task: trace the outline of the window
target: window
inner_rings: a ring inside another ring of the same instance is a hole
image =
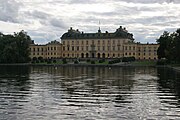
[[[133,50],[135,50],[135,46],[134,45]]]
[[[63,46],[63,51],[65,51],[65,46]]]
[[[131,50],[131,46],[129,46],[129,50]]]
[[[110,50],[110,46],[108,46],[108,52]]]
[[[54,47],[54,50],[56,50],[56,47]]]
[[[127,50],[127,46],[125,46],[125,50]]]
[[[86,51],[88,51],[88,46],[86,46]]]
[[[113,46],[113,50],[115,51],[115,46]]]
[[[35,51],[35,48],[33,48],[33,51]]]
[[[140,52],[140,47],[138,47],[138,51]]]
[[[79,43],[79,41],[77,41],[77,46]]]
[[[69,47],[67,47],[68,52],[69,51]]]
[[[88,45],[88,41],[86,41],[86,45]]]
[[[105,50],[105,46],[103,46],[103,52]]]
[[[72,45],[74,45],[74,41],[72,41]]]
[[[72,46],[72,51],[74,51],[74,46]]]
[[[100,51],[100,46],[98,46],[98,51]]]
[[[146,51],[146,47],[144,47],[144,53]]]
[[[110,44],[110,41],[108,39],[108,44]]]
[[[77,51],[79,51],[79,46],[77,46]]]
[[[81,49],[83,52],[84,48],[83,50],[84,47],[82,45]]]
[[[98,44],[100,44],[100,40],[98,40]]]
[[[113,44],[115,44],[115,40],[113,40]]]
[[[43,48],[41,48],[41,51],[43,51]]]

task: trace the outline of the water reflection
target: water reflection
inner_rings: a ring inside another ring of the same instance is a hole
[[[170,106],[175,107],[179,107],[180,109],[180,73],[176,72],[171,69],[165,68],[158,68],[158,75],[160,79],[158,82],[159,85],[158,88],[162,93],[164,93],[166,94],[159,97],[161,98],[164,103],[168,103]]]
[[[165,69],[159,69],[151,67],[77,67],[79,66],[73,67],[68,66],[60,67],[51,66],[49,67],[37,66],[35,67],[18,67],[13,68],[5,67],[0,70],[0,115],[5,119],[24,119],[24,118],[36,120],[43,119],[85,119],[136,119],[176,119],[180,118],[179,97],[179,74],[172,71],[168,71]]]
[[[28,90],[30,89],[29,82],[29,67],[25,66],[8,66],[10,67],[4,66],[0,66],[0,114],[1,118],[0,119],[16,119],[16,115],[20,109],[21,112],[19,113],[23,113],[22,109],[23,104],[25,104],[29,101],[26,100],[30,93],[32,93]]]

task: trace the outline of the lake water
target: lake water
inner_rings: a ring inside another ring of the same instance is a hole
[[[166,68],[142,67],[76,67],[78,66],[70,67],[42,67],[13,66],[5,67],[0,66],[0,120],[61,120],[65,119],[70,120],[74,119],[77,120],[113,120],[130,119],[134,120],[149,119],[180,119],[180,73],[178,73]]]

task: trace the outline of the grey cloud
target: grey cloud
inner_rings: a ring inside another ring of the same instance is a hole
[[[35,10],[30,12],[29,11],[24,14],[26,14],[33,17],[34,18],[42,19],[46,19],[52,15],[47,14],[47,13]]]
[[[122,1],[126,2],[139,3],[149,4],[152,3],[165,3],[163,2],[170,3],[180,3],[180,1],[178,0],[120,0]],[[119,0],[115,0],[115,1],[119,1]]]
[[[49,25],[54,27],[65,28],[66,28],[66,26],[65,22],[61,19],[56,18],[51,15],[44,12],[39,11],[35,10],[36,11],[26,12],[25,14],[30,17],[31,17],[32,20],[37,20],[43,25],[49,26]]]
[[[72,4],[93,4],[98,2],[94,0],[93,0],[70,0],[69,3]]]
[[[68,27],[67,26],[63,20],[61,19],[54,18],[50,20],[50,24],[55,27],[64,28]]]
[[[22,4],[19,3],[14,0],[0,0],[0,16],[1,14],[0,19],[1,21],[8,22],[18,23],[18,20],[17,20],[19,9]]]

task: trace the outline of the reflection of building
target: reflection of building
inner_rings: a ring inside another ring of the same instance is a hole
[[[126,30],[126,29],[121,26],[114,32],[112,33],[107,32],[103,33],[101,32],[100,27],[97,33],[87,33],[81,32],[78,30],[73,30],[71,27],[67,32],[63,34],[61,38],[62,44],[56,41],[54,42],[49,43],[45,45],[37,45],[33,44],[30,46],[31,54],[31,58],[35,57],[39,57],[41,56],[44,58],[61,58],[59,57],[68,58],[115,58],[130,57],[134,56],[137,59],[157,59],[157,50],[159,45],[157,44],[145,44],[135,43],[134,40],[133,35]]]
[[[43,57],[45,59],[56,58],[60,58],[62,54],[62,47],[61,43],[60,43],[57,41],[51,41],[51,42],[45,45],[39,45],[33,44],[35,43],[30,44],[30,56],[31,58],[35,57],[39,58],[37,57]]]

